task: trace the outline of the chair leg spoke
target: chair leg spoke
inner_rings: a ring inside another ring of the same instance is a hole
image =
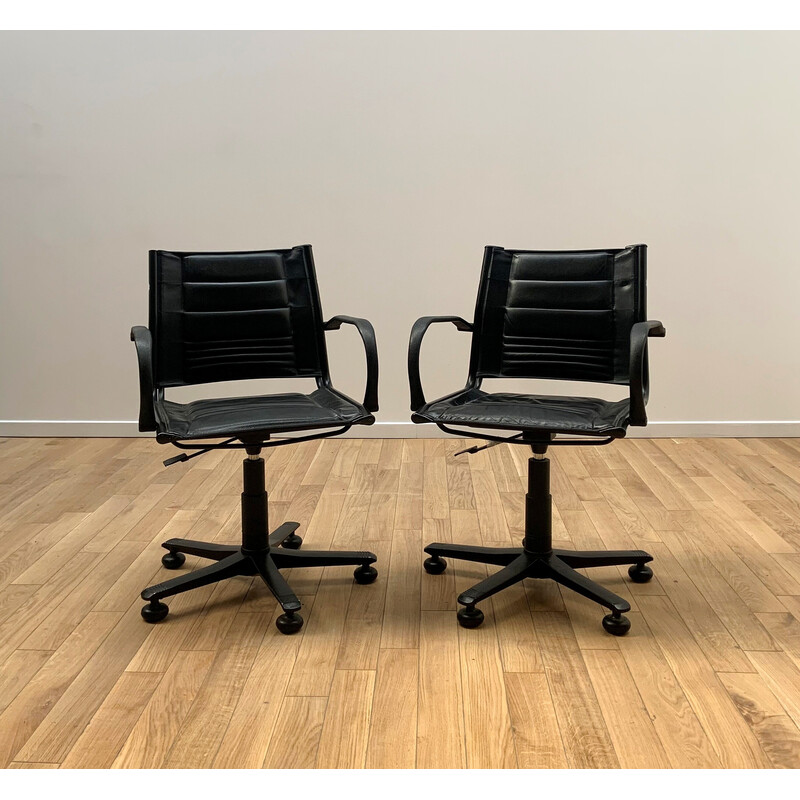
[[[653,560],[652,556],[644,551],[577,551],[555,550],[553,554],[569,566],[576,569],[606,566],[636,565],[643,564]]]
[[[278,567],[270,556],[251,558],[255,569],[280,604],[284,612],[291,613],[298,611],[301,607],[301,603],[291,589],[288,583],[280,573]]]
[[[516,583],[526,577],[529,561],[525,556],[519,556],[515,561],[462,593],[457,600],[462,605],[471,606]]]
[[[179,553],[193,555],[218,561],[235,554],[239,552],[239,547],[232,545],[222,545],[178,538],[174,538],[166,541],[161,545],[171,553]]]
[[[503,567],[508,566],[523,553],[522,548],[494,548],[444,543],[433,543],[424,548],[424,552],[434,557],[449,557],[473,562],[491,564]]]
[[[377,559],[374,553],[366,551],[319,551],[306,550],[302,551],[276,551],[270,554],[278,569],[292,568],[338,566],[359,566],[374,563]]]
[[[248,570],[247,559],[238,552],[206,567],[170,580],[147,588],[141,594],[142,598],[150,601],[157,600],[230,578],[242,575],[253,574],[252,570]]]
[[[621,614],[630,610],[630,605],[627,601],[573,569],[559,557],[553,557],[550,562],[549,569],[552,578],[559,583],[581,595],[608,608],[615,614]]]

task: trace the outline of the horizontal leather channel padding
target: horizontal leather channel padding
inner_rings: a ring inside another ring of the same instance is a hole
[[[284,259],[281,253],[264,252],[264,253],[208,254],[187,255],[183,257],[183,282],[202,282],[206,281],[225,282],[254,282],[285,279],[284,266]]]
[[[482,286],[476,311],[476,329],[480,338],[475,375],[482,377],[518,377],[619,382],[626,380],[626,345],[619,324],[627,325],[632,312],[629,301],[632,271],[618,269],[617,259],[633,251],[530,252],[488,248]]]
[[[510,284],[507,302],[510,307],[565,309],[597,309],[610,308],[613,301],[613,283],[607,280],[589,281],[520,280],[514,279]]]
[[[292,331],[289,308],[241,311],[183,312],[184,337],[195,342],[214,340],[260,338],[291,337]]]
[[[206,282],[184,282],[184,308],[188,312],[239,311],[288,307],[289,301],[285,280],[272,280],[271,281],[229,282],[210,281]]]
[[[522,308],[508,308],[506,312],[506,323],[504,327],[504,335],[509,336],[536,338],[558,338],[609,341],[613,339],[613,310]]]
[[[524,279],[546,281],[588,281],[613,279],[613,258],[606,250],[601,252],[577,253],[517,253],[512,256],[510,280]]]
[[[180,253],[153,251],[153,265],[156,290],[151,307],[156,343],[155,371],[158,384],[172,386],[243,379],[322,375],[325,361],[322,321],[310,247],[300,246],[288,250],[230,253]]]

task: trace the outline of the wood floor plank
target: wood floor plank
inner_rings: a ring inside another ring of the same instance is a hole
[[[48,525],[37,523],[33,525],[33,535],[29,537],[18,528],[9,537],[9,544],[6,555],[0,559],[0,589],[13,581],[23,585],[33,585],[40,582],[34,581],[27,582],[16,580],[42,558],[43,554],[59,543],[63,537],[84,520],[88,514],[80,512],[63,513],[55,522]]]
[[[44,651],[16,650],[0,667],[0,715],[38,672],[51,656],[52,652]]]
[[[75,629],[62,645],[51,656],[0,715],[0,766],[4,766],[14,760],[31,761],[55,761],[60,759],[42,758],[32,752],[20,753],[24,745],[37,731],[56,703],[64,694],[120,618],[120,614],[91,612]]]
[[[720,767],[720,762],[709,739],[691,706],[676,676],[658,645],[641,613],[631,611],[632,632],[627,638],[621,651],[640,696],[648,712],[669,760],[671,767],[679,769],[711,769]]]
[[[217,650],[224,639],[234,621],[252,582],[250,578],[242,576],[223,581],[214,586],[202,611],[193,616],[191,624],[181,645],[181,649],[190,650]]]
[[[32,593],[22,605],[17,607],[15,613],[0,625],[0,663],[5,661],[69,594],[73,587],[81,581],[90,571],[92,566],[103,556],[99,554],[79,553],[63,565],[62,570],[52,579]]]
[[[40,588],[35,585],[20,585],[12,584],[0,590],[0,624],[13,617],[19,608],[27,603],[31,596]]]
[[[236,616],[226,636],[215,653],[215,657],[190,709],[177,734],[164,766],[170,768],[210,768],[233,715],[270,620],[267,615],[253,614],[242,614]]]
[[[381,650],[378,661],[370,719],[370,727],[365,766],[369,769],[414,769],[416,761],[418,684],[419,680],[419,649],[394,649]]]
[[[152,484],[147,487],[126,506],[93,537],[86,544],[83,549],[89,552],[95,552],[108,553],[123,541],[132,528],[150,511],[156,506],[161,504],[162,499],[169,489],[170,485],[160,484]]]
[[[371,547],[371,542],[391,542],[392,538],[397,507],[398,496],[396,492],[374,492],[370,499],[370,503],[365,522],[362,543],[364,547]],[[381,474],[376,471],[376,487]]]
[[[169,573],[166,569],[162,569],[161,558],[166,552],[161,546],[162,537],[157,537],[143,547],[138,554],[131,562],[125,571],[115,579],[92,608],[98,611],[125,611],[130,607],[133,598],[137,597],[144,588],[162,580],[166,580]],[[187,559],[185,569],[196,563],[196,559]],[[131,542],[141,549],[143,542]],[[162,529],[167,531],[169,523]],[[159,579],[157,575],[164,575]],[[124,541],[121,545],[128,544]]]
[[[263,766],[267,769],[311,769],[316,766],[319,744],[327,703],[327,697],[313,697],[285,696],[283,700]]]
[[[496,634],[491,616],[488,614],[484,625],[476,629],[459,629],[459,644],[464,706],[464,720],[467,766],[472,769],[495,768],[506,769],[518,767],[507,698]]]
[[[720,548],[719,542],[729,549],[770,589],[776,594],[800,594],[800,570],[796,576],[786,565],[785,560],[800,559],[800,554],[771,554],[766,552],[713,503],[707,503],[694,506],[708,527],[716,553]]]
[[[323,487],[329,475],[338,451],[338,442],[334,441],[328,442],[320,442],[312,458],[307,463],[307,469],[301,481],[301,485],[314,485]]]
[[[449,515],[449,501],[447,489],[447,473],[445,460],[442,453],[441,457],[426,458],[423,467],[423,493],[422,512],[423,518],[436,519],[447,519]]]
[[[306,618],[303,638],[299,647],[290,682],[290,694],[300,696],[327,696],[334,676],[353,581],[351,568],[328,567],[323,570],[323,577],[310,614]]]
[[[792,721],[760,675],[747,673],[723,673],[718,676],[744,718],[750,726],[765,753],[776,768],[800,769],[800,730]]]
[[[636,542],[661,541],[661,536],[653,528],[635,501],[628,493],[617,478],[594,477],[593,479],[610,508],[612,509],[626,533]]]
[[[320,769],[351,769],[364,767],[375,680],[375,672],[371,670],[337,670],[334,675],[330,690],[317,756],[316,767]]]
[[[45,762],[62,762],[88,723],[147,634],[137,607],[121,617],[56,703],[17,756],[17,760]],[[119,617],[111,612],[91,612],[97,614]]]
[[[688,508],[688,503],[685,497],[680,494],[669,480],[647,455],[641,451],[641,446],[632,441],[631,446],[619,450],[635,471],[638,477],[645,482],[653,493],[667,510],[680,510]]]
[[[758,619],[770,633],[775,641],[779,644],[783,651],[796,661],[800,666],[800,620],[791,611],[784,613],[757,614]],[[752,650],[761,649],[775,650],[779,648],[775,646],[770,648],[752,648]],[[788,599],[787,604],[791,609],[793,605],[792,599]],[[794,610],[797,610],[795,605]]]
[[[381,648],[415,648],[419,646],[420,588],[423,571],[420,564],[423,544],[421,530],[395,530],[391,553],[390,570],[387,583],[381,642]]]
[[[163,676],[155,673],[123,672],[102,703],[95,714],[62,763],[62,768],[101,769],[110,768],[160,682]]]
[[[122,542],[110,552],[102,556],[99,562],[93,564],[92,569],[19,646],[23,649],[32,649],[55,650],[69,635],[94,605],[106,587],[114,582],[130,565],[140,553],[143,548],[142,543],[130,542]]]
[[[536,629],[523,584],[520,582],[495,595],[491,599],[494,617],[497,622],[497,635],[503,669],[506,674],[517,672],[529,673],[543,670],[542,659]]]
[[[681,519],[682,531],[675,531],[668,536],[667,543],[678,543],[683,552],[702,555],[708,559],[751,611],[760,612],[777,612],[782,610],[775,595],[776,591],[787,586],[800,592],[800,585],[795,587],[790,577],[785,573],[775,580],[780,569],[771,555],[763,554],[764,559],[769,561],[766,580],[758,576],[757,571],[753,569],[752,556],[759,548],[749,546],[745,553],[746,560],[742,559],[729,544],[730,528],[715,530],[702,513],[694,510],[686,513],[686,517]]]
[[[455,457],[453,453],[464,447],[464,441],[458,441],[458,447],[445,447],[449,457],[446,459],[447,489],[448,501],[450,509],[475,509],[474,491],[470,466],[466,456]]]
[[[118,768],[155,769],[162,766],[179,730],[204,682],[215,656],[214,652],[202,651],[186,651],[178,654],[173,660],[121,748],[111,766]]]
[[[374,542],[370,545],[377,556],[380,567],[378,579],[372,584],[354,586],[351,591],[336,662],[336,669],[364,669],[373,670],[377,668],[382,636],[386,596],[388,580],[385,567],[390,564],[391,546],[389,542]]]
[[[668,538],[667,545],[692,581],[741,648],[747,650],[763,650],[776,649],[776,645],[769,633],[738,594],[725,580],[715,567],[713,560],[705,555],[688,536],[677,532]]]
[[[506,673],[504,677],[508,700],[518,764],[520,769],[558,769],[567,768],[568,764],[546,676],[542,673]]]
[[[717,507],[739,526],[767,553],[789,553],[798,551],[790,543],[766,523],[724,485],[714,477],[694,479],[709,496]]]
[[[719,671],[742,672],[750,671],[748,662],[740,647],[702,594],[665,545],[653,543],[649,549],[654,557],[654,571],[658,572],[661,584],[674,607],[685,622],[692,635],[701,646],[702,651],[714,669]],[[638,601],[640,605],[644,598],[639,596]]]
[[[675,526],[669,511],[635,470],[631,468],[615,470],[615,476],[635,505],[649,527],[654,531],[658,532],[672,530]]]
[[[800,728],[800,667],[790,657],[783,653],[765,651],[748,653],[749,658],[767,685],[781,704],[795,724]]]
[[[475,501],[483,544],[492,547],[508,547],[517,544],[512,539],[505,517],[502,500],[493,473],[489,470],[472,468],[472,479],[475,495]]]
[[[644,617],[700,722],[710,739],[724,768],[747,765],[751,768],[763,768],[769,766],[769,762],[755,737],[736,708],[703,652],[685,626],[675,608],[667,598],[653,596],[641,598],[640,603]]]
[[[129,496],[113,496],[93,512],[79,521],[77,525],[71,527],[59,541],[43,553],[40,558],[16,579],[17,584],[44,584],[51,580],[63,567],[64,563],[82,550],[87,543],[129,505],[133,498]]]
[[[568,763],[571,768],[617,768],[619,764],[598,700],[566,614],[550,612],[543,612],[536,615],[537,630],[546,674]]]
[[[452,611],[423,611],[421,615],[419,665],[417,741],[417,769],[462,769],[466,767],[462,685],[459,656],[458,629]]]
[[[586,650],[583,655],[616,754],[623,769],[662,769],[669,766],[668,758],[640,696],[622,654],[617,650]]]
[[[285,637],[276,629],[273,618],[268,627],[243,686],[236,705],[213,762],[213,768],[260,769],[265,760],[283,698],[286,692],[302,636]]]
[[[423,463],[415,461],[403,461],[400,467],[398,494],[394,524],[395,530],[421,530],[423,514]]]

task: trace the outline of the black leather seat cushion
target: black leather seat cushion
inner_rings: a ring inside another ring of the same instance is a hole
[[[181,440],[228,437],[257,432],[272,433],[315,429],[355,424],[371,424],[375,418],[361,405],[327,388],[319,388],[310,394],[290,393],[250,397],[205,399],[182,404],[165,400],[155,402],[158,440],[163,442]]]
[[[629,402],[628,398],[615,402],[592,398],[530,395],[506,393],[489,394],[474,388],[427,403],[414,415],[430,422],[461,425],[470,427],[544,431],[554,433],[624,437],[628,426]]]

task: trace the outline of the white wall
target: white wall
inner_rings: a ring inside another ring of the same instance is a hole
[[[649,249],[649,311],[668,327],[667,340],[653,340],[651,421],[660,422],[800,421],[798,214],[800,210],[800,36],[796,33],[325,33],[5,33],[0,34],[0,373],[0,420],[135,420],[138,400],[135,359],[128,329],[147,320],[147,249],[253,249],[313,243],[326,316],[342,312],[371,318],[381,351],[381,422],[408,421],[406,346],[412,320],[426,313],[471,315],[484,244],[535,249],[611,247],[646,241]],[[469,338],[450,329],[432,331],[424,360],[432,396],[463,384]],[[364,370],[357,335],[350,331],[330,335],[334,377],[344,390],[360,395]],[[0,433],[109,432],[123,428],[4,423]],[[715,432],[800,434],[795,424],[716,427]],[[706,426],[653,426],[650,432],[702,433]]]

